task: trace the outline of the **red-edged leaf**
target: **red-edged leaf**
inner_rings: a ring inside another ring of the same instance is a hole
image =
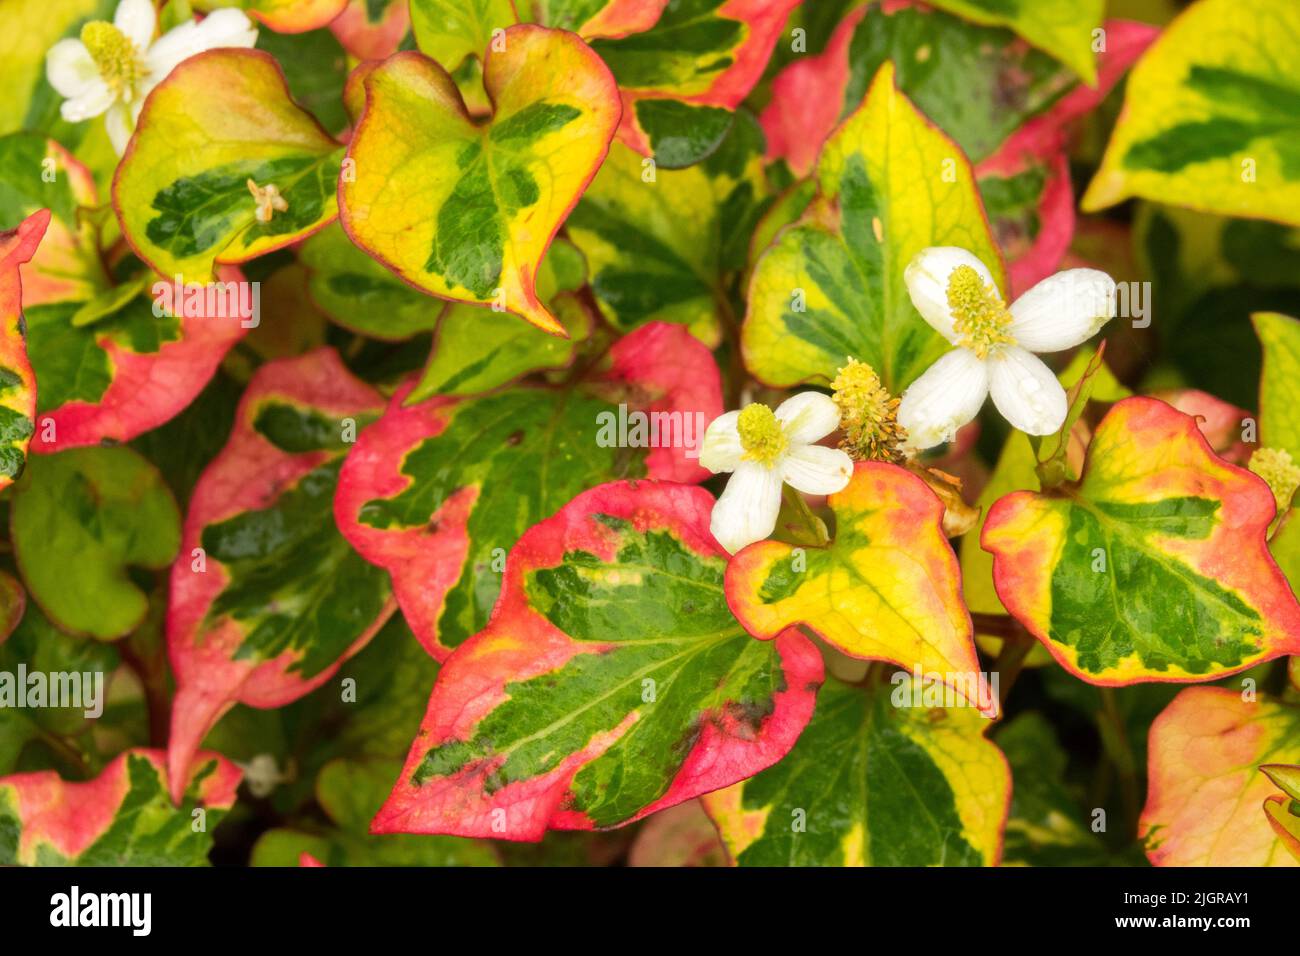
[[[193,307],[174,309],[175,284],[160,279],[111,316],[84,327],[74,327],[70,320],[80,303],[59,302],[28,309],[29,341],[40,387],[37,428],[31,451],[43,454],[107,441],[125,442],[170,420],[190,404],[210,380],[229,349],[248,332],[253,320],[240,314],[239,296],[250,302],[248,287],[239,268],[223,266],[218,271],[219,282],[205,288],[227,290],[217,297],[182,295]],[[161,302],[162,315],[154,315],[154,304]]]
[[[713,496],[694,486],[645,481],[610,483],[584,493],[526,533],[509,554],[502,593],[488,627],[465,643],[442,667],[420,730],[392,794],[371,825],[373,832],[425,832],[536,841],[549,829],[613,828],[751,776],[785,756],[809,719],[824,668],[812,641],[791,630],[773,642],[753,640],[727,610],[722,588],[727,556],[707,531]]]
[[[395,594],[413,631],[432,655],[440,659],[484,626],[499,593],[504,554],[527,528],[585,489],[612,478],[642,476],[692,482],[708,476],[680,440],[666,447],[630,447],[633,434],[621,441],[616,428],[601,441],[602,421],[619,421],[621,402],[634,412],[666,413],[675,437],[700,439],[702,426],[722,412],[719,371],[707,349],[679,325],[652,322],[619,340],[611,349],[609,367],[565,388],[523,387],[467,399],[437,397],[409,407],[404,404],[410,383],[396,392],[383,417],[363,433],[343,465],[336,502],[337,526],[364,557],[391,573]]]
[[[839,121],[849,77],[849,46],[856,27],[868,10],[868,5],[863,5],[846,16],[836,28],[822,53],[800,58],[784,68],[772,81],[772,99],[758,117],[766,138],[768,161],[784,159],[794,174],[801,178],[812,174],[823,144]]]
[[[175,790],[177,806],[169,800],[163,750],[132,749],[117,756],[95,779],[81,783],[64,781],[52,770],[0,777],[0,835],[0,864],[59,866],[203,865],[211,845],[211,832],[233,803],[242,774],[238,767],[217,753],[199,753],[194,772]],[[203,827],[194,826],[201,812]]]
[[[22,306],[23,298],[22,266],[33,259],[51,218],[49,209],[31,213],[16,229],[0,233],[0,489],[7,487],[22,473],[33,431],[37,405],[37,382],[27,354]]]
[[[186,517],[180,555],[172,570],[167,639],[177,685],[168,758],[172,779],[179,779],[207,730],[236,701],[256,707],[277,707],[296,699],[329,679],[341,661],[361,649],[394,608],[385,576],[354,553],[331,521],[332,501],[341,460],[355,432],[382,410],[382,397],[348,372],[332,349],[322,349],[303,356],[269,363],[258,370],[243,395],[229,442],[197,482]]]
[[[760,78],[789,13],[801,0],[701,0],[695,3],[668,4],[650,29],[617,39],[597,39],[591,44],[613,70],[624,106],[618,136],[623,143],[647,156],[655,152],[656,128],[669,129],[684,121],[688,127],[707,114],[691,108],[710,107],[731,111],[738,107]],[[675,101],[686,106],[682,115],[672,108],[655,122],[648,118],[647,105],[657,101]],[[690,43],[683,43],[683,36],[693,37]]]
[[[1244,700],[1240,689],[1199,687],[1183,690],[1152,723],[1149,740],[1149,792],[1138,829],[1150,860],[1156,866],[1300,866],[1300,860],[1291,857],[1260,807],[1278,792],[1269,778],[1258,770],[1261,765],[1294,763],[1300,759],[1300,708],[1264,699]]]
[[[1213,679],[1300,649],[1300,607],[1267,548],[1266,531],[1274,515],[1273,494],[1261,479],[1214,456],[1194,419],[1153,398],[1135,397],[1116,403],[1097,427],[1080,481],[1050,495],[1019,491],[1001,498],[991,507],[980,545],[994,555],[994,583],[1001,602],[1068,669],[1090,683],[1113,686],[1145,681],[1193,681]]]
[[[1187,388],[1154,393],[1152,397],[1160,399],[1179,411],[1195,418],[1200,429],[1213,451],[1226,461],[1244,466],[1250,457],[1251,447],[1241,439],[1246,420],[1252,417],[1249,411],[1201,390]]]
[[[847,487],[827,499],[836,517],[835,540],[826,548],[796,548],[783,542],[765,541],[748,546],[730,561],[726,582],[728,602],[742,624],[754,634],[767,640],[796,625],[806,625],[843,653],[859,658],[889,661],[906,670],[939,674],[993,717],[999,702],[978,684],[979,667],[970,617],[962,600],[958,562],[941,527],[945,507],[922,479],[895,465],[879,462],[859,462]]]

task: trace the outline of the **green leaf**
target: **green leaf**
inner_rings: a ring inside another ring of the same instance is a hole
[[[494,37],[494,31],[502,31],[518,22],[512,0],[410,0],[411,24],[419,50],[437,62],[448,72],[454,71],[467,56],[483,57]]]
[[[464,644],[443,666],[423,723],[392,794],[372,824],[372,832],[422,832],[537,840],[549,829],[591,829],[618,826],[749,776],[784,756],[807,721],[822,674],[822,661],[813,644],[793,630],[774,641],[757,641],[745,633],[728,610],[722,588],[726,556],[707,531],[713,497],[699,488],[663,482],[609,483],[584,493],[524,535],[508,557],[501,598],[486,629]]]
[[[533,326],[524,326],[503,314],[468,305],[452,304],[443,311],[427,366],[405,403],[414,404],[436,395],[469,395],[486,392],[531,372],[564,368],[572,362],[579,343],[587,338],[594,321],[577,295],[572,294],[585,285],[586,265],[581,254],[569,241],[558,239],[551,245],[540,267],[537,286],[539,297],[563,323],[570,337],[562,340]]]
[[[403,340],[436,327],[445,304],[412,288],[352,243],[340,227],[331,225],[308,239],[299,250],[300,259],[309,271],[309,293],[314,303],[336,323],[354,332],[383,340]]]
[[[820,193],[798,224],[783,230],[755,267],[741,343],[746,365],[760,380],[778,387],[809,381],[830,382],[848,355],[874,367],[888,391],[898,395],[950,346],[919,316],[902,281],[905,267],[923,247],[952,245],[968,249],[991,268],[1000,289],[1005,287],[1000,257],[993,242],[969,165],[958,147],[927,121],[896,88],[894,67],[888,63],[879,71],[861,108],[846,121],[824,147],[816,172]],[[917,172],[931,178],[926,190],[915,189]]]
[[[739,192],[742,205],[755,197],[756,187],[750,178],[711,177],[703,165],[677,171],[658,170],[632,150],[615,143],[598,174],[566,222],[566,231],[590,263],[592,288],[603,314],[619,331],[629,331],[654,320],[683,324],[700,340],[712,345],[720,341],[722,314],[731,308],[726,302],[722,256],[724,244],[735,221],[729,196]]]
[[[1297,389],[1300,382],[1300,321],[1277,313],[1257,313],[1251,317],[1264,352],[1263,372],[1259,384],[1259,446],[1284,450],[1300,463],[1300,404],[1297,400]]]
[[[180,540],[180,517],[174,498],[156,469],[140,455],[126,448],[83,448],[34,458],[15,488],[11,514],[11,528],[18,564],[32,597],[61,629],[105,641],[117,638],[138,627],[146,614],[148,599],[128,574],[129,568],[162,569],[175,558]]]
[[[1010,27],[1027,40],[1069,66],[1088,84],[1096,83],[1096,65],[1094,55],[1095,32],[1101,25],[1105,5],[1104,0],[933,0],[933,5],[979,23]]]
[[[731,859],[739,866],[984,866],[998,863],[1011,789],[1009,768],[998,747],[983,737],[991,723],[970,707],[916,706],[937,688],[916,686],[911,675],[899,671],[888,686],[852,687],[832,679],[821,689],[813,718],[790,753],[774,766],[735,786],[704,796],[703,803],[718,826]]]
[[[115,646],[65,634],[54,626],[34,602],[26,600],[24,609],[22,587],[11,577],[4,575],[6,593],[18,597],[17,613],[22,617],[6,640],[0,645],[0,695],[0,774],[10,773],[23,764],[24,749],[31,743],[33,750],[52,735],[68,743],[90,764],[97,760],[97,750],[91,733],[98,720],[86,714],[94,711],[95,675],[101,675],[105,689],[119,660]],[[79,706],[50,706],[57,702],[50,695],[37,706],[27,687],[26,706],[19,706],[19,685],[24,669],[26,674],[74,675],[83,695]]]
[[[991,156],[1006,139],[1029,119],[1043,113],[1079,82],[1074,74],[1052,58],[1019,42],[1009,30],[972,24],[943,12],[910,4],[886,10],[874,5],[856,28],[849,49],[850,75],[844,98],[844,113],[851,114],[862,100],[869,83],[887,61],[895,65],[897,86],[916,107],[960,146],[974,163]],[[1034,7],[1056,0],[1033,0]],[[1091,42],[1086,31],[1081,39]]]

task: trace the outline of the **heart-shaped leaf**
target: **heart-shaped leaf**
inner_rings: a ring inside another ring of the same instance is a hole
[[[1239,689],[1196,687],[1183,690],[1152,724],[1150,733],[1149,792],[1138,829],[1152,863],[1159,866],[1297,866],[1300,862],[1292,858],[1260,807],[1278,791],[1258,767],[1268,764],[1300,763],[1300,708],[1264,699],[1245,701]]]
[[[875,78],[864,103],[827,142],[818,165],[819,194],[798,224],[785,229],[758,262],[752,277],[742,343],[746,365],[758,378],[772,385],[787,386],[808,380],[829,381],[849,355],[873,366],[890,392],[898,394],[950,346],[915,311],[904,285],[903,269],[924,247],[952,245],[967,248],[988,265],[1001,288],[1005,288],[1000,257],[993,242],[969,164],[958,147],[925,119],[895,87],[893,65],[885,64]],[[916,190],[916,176],[925,176],[929,188]]]
[[[241,263],[296,241],[334,220],[337,214],[336,187],[344,150],[290,96],[285,78],[273,57],[259,50],[219,49],[194,56],[180,63],[148,97],[136,131],[113,179],[113,202],[126,237],[141,257],[164,277],[204,283],[213,280],[216,264]]]
[[[1300,149],[1293,129],[1300,106],[1300,67],[1291,53],[1294,37],[1300,29],[1300,6],[1268,0],[1200,0],[1169,26],[1134,70],[1127,86],[1124,107],[1100,167],[1081,203],[1085,211],[1097,211],[1133,195],[1221,214],[1264,218],[1300,226]]]
[[[1300,649],[1300,608],[1267,549],[1265,534],[1274,512],[1273,496],[1263,480],[1214,456],[1194,419],[1157,400],[1134,396],[1115,405],[1098,426],[1090,446],[1082,480],[1055,497],[1023,491],[1002,498],[991,508],[980,542],[994,557],[994,580],[1001,602],[1068,670],[1093,684],[1120,685],[1149,680],[1180,681],[1209,680]]]
[[[852,687],[832,679],[820,690],[814,715],[790,753],[782,761],[737,785],[704,796],[703,803],[718,826],[731,859],[739,866],[986,866],[998,863],[1011,791],[1009,767],[998,747],[983,737],[991,723],[970,707],[928,707],[922,703],[935,689],[918,685],[910,675],[897,671],[891,686]]]
[[[533,283],[549,242],[604,158],[619,112],[612,76],[597,56],[573,34],[521,24],[503,34],[503,52],[488,52],[483,79],[495,109],[490,122],[479,126],[470,118],[450,76],[439,65],[414,51],[397,54],[365,76],[366,107],[347,154],[355,163],[355,182],[345,176],[340,188],[343,224],[352,240],[415,287],[447,299],[502,306],[555,335],[565,332],[539,300]]]
[[[23,471],[34,427],[37,404],[37,382],[27,354],[22,306],[23,298],[22,266],[32,260],[50,221],[49,211],[38,211],[25,218],[15,230],[0,232],[0,490],[12,484]]]
[[[180,779],[205,733],[236,701],[256,707],[277,707],[297,699],[331,677],[341,660],[361,649],[394,609],[386,576],[353,552],[331,521],[332,501],[343,456],[359,429],[381,412],[382,397],[350,374],[332,350],[324,349],[298,357],[269,363],[260,367],[242,397],[229,442],[198,480],[185,520],[181,553],[172,570],[166,637],[177,682],[168,758],[172,779]]]
[[[130,577],[129,568],[163,569],[175,558],[180,541],[180,517],[174,497],[155,467],[137,453],[124,447],[90,447],[34,458],[15,487],[10,519],[15,555],[28,591],[49,617],[65,631],[105,640],[115,639],[137,628],[148,611],[148,598]]]
[[[180,787],[174,787],[176,806],[169,796],[163,751],[134,749],[117,756],[95,779],[82,783],[65,782],[52,770],[0,777],[0,865],[53,866],[205,866],[212,843],[211,833],[234,802],[242,771],[217,753],[199,753],[194,771]],[[201,813],[204,826],[194,825]]]
[[[904,669],[939,674],[992,716],[999,706],[978,680],[979,668],[969,615],[961,599],[958,563],[941,528],[944,506],[923,481],[900,467],[880,462],[859,462],[847,488],[827,498],[836,518],[834,542],[825,548],[798,548],[774,540],[751,545],[732,558],[727,573],[727,597],[733,611],[749,632],[768,640],[794,625],[805,624],[838,649],[854,657],[888,661]]]
[[[753,640],[727,610],[722,588],[726,556],[707,531],[714,498],[700,488],[643,480],[609,484],[585,492],[522,536],[507,560],[502,594],[488,627],[458,649],[442,668],[421,728],[391,796],[371,825],[372,832],[422,832],[536,841],[548,829],[592,829],[618,826],[752,775],[785,756],[809,718],[823,673],[820,656],[810,640],[792,631],[771,642]]]
[[[525,530],[585,489],[612,478],[645,476],[697,482],[707,475],[693,458],[708,422],[721,413],[721,385],[710,353],[681,327],[656,322],[620,339],[610,351],[610,367],[568,388],[521,387],[468,399],[440,397],[412,406],[404,403],[410,386],[398,390],[383,417],[363,433],[342,468],[336,504],[338,526],[363,557],[390,571],[398,601],[419,640],[439,660],[484,626],[500,592],[505,555]]]

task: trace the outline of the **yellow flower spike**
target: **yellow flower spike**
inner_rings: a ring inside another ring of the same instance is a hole
[[[954,269],[948,278],[947,297],[954,320],[954,329],[961,338],[958,344],[971,351],[982,360],[996,344],[1014,344],[1015,340],[1006,331],[1014,320],[996,289],[988,285],[973,267],[962,265]]]
[[[898,399],[891,397],[870,365],[849,357],[847,365],[839,369],[836,378],[832,381],[833,399],[841,414],[841,427],[846,434],[839,446],[856,460],[876,460],[900,463],[906,458],[903,448],[907,436],[906,431],[897,421]]]
[[[737,428],[746,459],[770,466],[785,452],[788,446],[788,439],[771,409],[762,403],[751,403],[740,412],[737,423]]]
[[[94,62],[104,82],[116,95],[133,89],[143,80],[144,70],[138,50],[132,41],[114,24],[104,21],[91,21],[82,27],[80,38]]]
[[[283,198],[274,184],[269,184],[264,187],[259,187],[252,179],[248,179],[246,184],[257,205],[256,219],[260,222],[265,223],[270,222],[275,211],[284,212],[288,209],[288,201]]]
[[[1278,517],[1290,507],[1293,496],[1300,485],[1300,467],[1295,464],[1290,454],[1286,450],[1263,447],[1255,451],[1248,463],[1249,470],[1264,480],[1268,485],[1274,496]]]

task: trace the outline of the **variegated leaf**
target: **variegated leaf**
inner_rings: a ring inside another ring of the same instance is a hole
[[[1090,445],[1082,480],[1050,495],[1018,491],[992,505],[980,543],[994,555],[994,580],[1001,603],[1071,671],[1091,683],[1115,686],[1148,680],[1191,681],[1212,679],[1300,649],[1300,607],[1267,549],[1265,533],[1274,513],[1273,497],[1264,481],[1213,456],[1194,419],[1155,399],[1134,397],[1117,403],[1100,423]]]
[[[211,833],[234,802],[241,771],[221,755],[208,752],[197,755],[193,771],[179,787],[168,787],[163,751],[131,749],[119,756],[92,780],[80,783],[66,782],[51,770],[0,777],[0,865],[121,867],[205,865],[212,842]],[[202,827],[194,825],[201,814]]]
[[[1260,807],[1278,791],[1259,769],[1260,765],[1300,763],[1300,709],[1270,700],[1245,700],[1239,689],[1200,687],[1185,689],[1152,724],[1150,734],[1149,792],[1139,828],[1152,864],[1161,866],[1300,866],[1300,861],[1291,856]]]
[[[792,630],[775,641],[757,641],[745,632],[728,611],[722,588],[727,556],[707,531],[713,496],[695,487],[648,480],[601,485],[578,496],[552,517],[532,527],[511,551],[498,604],[486,629],[461,646],[442,668],[423,723],[391,796],[372,824],[372,832],[445,833],[519,840],[539,840],[547,829],[593,829],[619,826],[750,776],[785,756],[810,716],[823,675],[821,658],[811,641]]]
[[[697,454],[703,427],[721,412],[721,386],[711,355],[682,328],[657,322],[621,339],[611,348],[609,368],[567,388],[525,387],[468,398],[436,397],[416,405],[405,404],[411,386],[399,388],[382,418],[362,435],[343,466],[336,503],[338,526],[360,553],[392,574],[395,593],[413,630],[430,653],[440,659],[484,626],[500,592],[506,552],[529,527],[593,484],[619,477],[652,477],[696,482],[707,475],[690,454]]]
[[[743,625],[755,635],[769,640],[795,624],[810,627],[836,648],[854,657],[887,661],[905,669],[940,674],[991,716],[997,713],[998,702],[980,691],[977,678],[979,668],[969,615],[962,601],[957,561],[942,530],[943,504],[922,480],[901,467],[880,462],[858,462],[848,487],[827,499],[836,517],[834,541],[826,548],[797,548],[779,541],[758,542],[744,549],[731,560],[727,574],[727,601]]]
[[[343,659],[361,649],[394,609],[386,576],[354,553],[331,520],[333,498],[343,457],[359,431],[382,411],[382,397],[350,374],[332,350],[324,349],[297,357],[261,366],[242,397],[229,442],[197,482],[185,520],[180,555],[172,569],[166,636],[177,684],[168,757],[172,780],[180,779],[207,731],[235,702],[273,708],[291,702],[327,680]]]
[[[399,53],[365,76],[366,107],[347,154],[356,163],[355,181],[345,178],[340,187],[343,226],[357,244],[416,288],[447,299],[505,307],[552,334],[565,332],[537,297],[534,284],[541,259],[559,227],[602,161],[617,122],[618,105],[612,76],[598,57],[573,34],[520,24],[504,34],[502,51],[487,54],[483,81],[495,107],[490,123],[473,122],[450,75],[435,62],[415,52]]]
[[[999,861],[1011,789],[1009,766],[997,746],[983,737],[991,723],[970,707],[914,706],[926,693],[908,674],[897,672],[891,684],[856,688],[831,679],[819,692],[815,714],[789,755],[778,764],[734,786],[704,796],[704,804],[719,827],[731,858],[739,866],[993,866]]]

